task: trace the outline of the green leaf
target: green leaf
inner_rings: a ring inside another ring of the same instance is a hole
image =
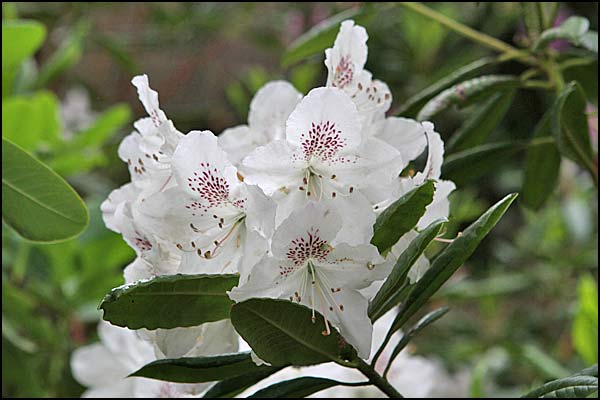
[[[416,261],[423,253],[427,247],[440,232],[445,221],[434,221],[416,237],[402,253],[396,262],[391,272],[369,305],[369,310],[368,314],[372,321],[375,321],[382,316],[393,307],[399,303],[398,297],[405,282],[409,271]]]
[[[367,13],[365,8],[351,8],[335,15],[321,22],[296,39],[285,52],[282,58],[282,66],[288,66],[315,54],[322,52],[327,48],[332,47],[340,27],[340,23],[347,19],[354,19],[357,24],[363,24],[371,15],[371,13]]]
[[[24,60],[31,56],[37,51],[44,41],[46,34],[46,30],[43,24],[33,21],[19,20],[21,21],[2,21],[2,70],[18,67]]]
[[[597,184],[598,179],[598,174],[597,167],[594,162],[594,155],[590,139],[590,134],[586,112],[586,100],[585,95],[579,83],[574,81],[565,86],[556,101],[554,108],[553,129],[559,151],[566,157],[569,158],[588,170]]]
[[[498,166],[517,153],[527,147],[521,143],[509,142],[498,142],[485,144],[452,154],[445,158],[442,170],[443,177],[453,181],[460,186],[484,175],[492,170],[496,170]]]
[[[270,368],[263,366],[257,366],[252,359],[249,352],[214,356],[171,359],[162,359],[149,363],[129,376],[143,377],[179,383],[199,383],[215,381],[237,377],[253,372],[262,371]]]
[[[235,275],[178,275],[160,276],[149,280],[122,286],[116,288],[106,295],[98,309],[104,310],[103,319],[108,321],[115,325],[135,329],[144,328],[151,329],[185,327],[199,325],[203,323],[216,321],[228,318],[232,302],[226,292],[237,285],[239,277]]]
[[[28,151],[35,151],[43,147],[47,148],[56,145],[60,140],[59,136],[60,130],[59,101],[53,93],[46,91],[41,91],[29,96],[13,96],[7,99],[2,102],[2,135],[23,148]]]
[[[515,92],[513,89],[495,94],[475,110],[463,124],[462,127],[453,134],[446,144],[446,148],[448,152],[454,152],[471,148],[475,146],[483,144],[500,123],[508,111],[512,104]]]
[[[258,370],[246,373],[242,375],[222,380],[213,386],[204,394],[203,398],[229,398],[234,397],[256,383],[268,377],[282,369],[284,367],[260,367]]]
[[[520,2],[519,4],[522,9],[523,20],[527,29],[528,36],[532,41],[536,41],[539,38],[540,34],[544,28],[543,16],[537,2]]]
[[[417,120],[422,121],[429,120],[440,112],[454,105],[461,107],[475,103],[491,94],[501,90],[519,87],[520,82],[517,77],[509,75],[487,75],[465,81],[451,87],[438,94],[426,103],[417,116]]]
[[[547,383],[536,389],[522,396],[522,398],[584,398],[598,390],[598,380],[597,376],[584,375],[577,374],[570,377],[558,379]],[[597,375],[597,367],[596,369],[596,375]]]
[[[528,207],[535,209],[539,209],[553,192],[557,183],[560,169],[561,157],[554,141],[537,146],[531,146],[528,150],[522,190],[522,203]],[[553,137],[551,122],[555,111],[551,108],[542,118],[538,123],[533,134],[533,139],[549,138]]]
[[[425,103],[443,90],[456,83],[470,78],[484,69],[498,62],[496,58],[490,57],[486,57],[477,60],[465,65],[448,75],[420,91],[403,103],[396,115],[414,118]]]
[[[57,77],[66,70],[79,62],[83,53],[83,43],[90,28],[89,22],[80,21],[72,32],[69,33],[59,47],[44,64],[41,68],[36,83],[36,87],[43,87]]]
[[[431,312],[422,317],[419,321],[404,334],[401,339],[395,347],[388,361],[388,369],[400,352],[405,348],[415,335],[425,328],[445,315],[450,310],[446,307],[442,307]],[[386,336],[392,337],[390,336],[397,331],[390,329]],[[392,327],[396,326],[398,330],[399,326],[393,324]]]
[[[385,253],[388,250],[407,232],[415,227],[419,220],[425,212],[427,206],[432,202],[435,189],[433,181],[428,181],[407,193],[388,207],[378,216],[374,226],[374,234],[371,243],[376,246],[381,254]]]
[[[598,359],[598,298],[597,287],[595,279],[590,276],[584,276],[580,281],[578,287],[578,306],[572,328],[572,339],[574,347],[586,363],[597,363]]]
[[[390,330],[396,330],[402,327],[453,274],[473,253],[483,239],[497,223],[517,196],[517,194],[510,194],[490,208],[477,220],[473,223],[458,237],[443,250],[439,254],[431,263],[430,269],[426,271],[423,277],[418,281],[401,308]]]
[[[67,182],[44,164],[7,139],[2,138],[2,210],[3,220],[16,230],[20,235],[29,240],[47,242],[57,241],[71,238],[80,233],[87,226],[89,218],[85,205],[79,196]]]
[[[294,365],[301,366],[317,364],[330,361],[340,361],[352,355],[353,351],[350,346],[346,344],[336,329],[331,328],[331,334],[325,337],[322,333],[326,330],[323,318],[320,314],[315,323],[311,323],[311,310],[307,307],[284,300],[266,299],[252,299],[235,304],[231,309],[231,320],[236,330],[261,359],[275,366],[286,365]]]
[[[258,391],[250,396],[248,398],[303,398],[315,393],[341,384],[340,382],[333,380],[324,378],[312,377],[302,377],[276,383]]]
[[[131,112],[128,105],[124,104],[118,104],[105,111],[94,121],[93,125],[83,131],[78,133],[68,145],[69,149],[80,149],[88,147],[100,147],[118,131],[122,127],[130,121],[131,116]]]
[[[576,16],[571,16],[561,24],[561,26],[549,29],[543,32],[535,44],[533,48],[534,51],[538,51],[542,49],[551,42],[555,40],[567,40],[575,45],[580,46],[582,37],[588,32],[589,26],[589,22],[587,18]]]

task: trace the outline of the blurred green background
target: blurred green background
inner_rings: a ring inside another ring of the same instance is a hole
[[[98,206],[110,191],[129,180],[126,166],[117,158],[117,146],[143,112],[130,81],[134,74],[148,73],[151,86],[159,92],[162,107],[179,130],[209,129],[216,133],[245,121],[251,96],[268,80],[287,78],[302,92],[324,84],[326,75],[322,54],[290,66],[282,66],[281,57],[293,40],[324,19],[360,4],[352,3],[2,3],[3,20],[35,20],[46,28],[41,50],[13,71],[3,70],[2,101],[2,131],[65,177],[85,199],[91,214],[90,226],[80,237],[60,244],[38,245],[24,241],[2,223],[2,396],[79,396],[84,389],[70,376],[69,359],[72,349],[95,340],[95,326],[101,314],[95,309],[103,295],[122,282],[122,270],[135,256],[118,235],[104,228]],[[473,396],[517,395],[538,382],[569,375],[597,361],[598,192],[588,175],[569,161],[563,161],[559,185],[551,199],[538,212],[515,206],[468,262],[435,298],[435,303],[448,304],[452,311],[415,341],[417,353],[440,359],[452,370],[467,368],[472,372],[471,392]],[[393,110],[422,88],[464,65],[491,52],[404,8],[378,4],[365,24],[370,35],[368,68],[374,76],[388,83],[394,96]],[[525,154],[518,153],[495,164],[484,175],[460,182],[458,191],[452,195],[450,238],[506,193],[520,190]],[[527,45],[519,3],[436,3],[431,6],[449,17],[515,45]],[[520,91],[491,141],[527,139],[551,100],[539,91]],[[438,131],[448,139],[473,109],[447,111],[434,119]],[[589,17],[592,29],[597,30],[598,3],[561,3],[558,17],[576,14]],[[597,106],[597,63],[564,73],[585,77],[587,97]],[[511,62],[492,67],[496,73],[519,73],[523,67]],[[597,141],[597,114],[589,119]],[[3,35],[3,57],[7,44]]]

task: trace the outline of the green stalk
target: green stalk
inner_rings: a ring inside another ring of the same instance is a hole
[[[359,357],[357,360],[356,368],[366,376],[372,384],[379,388],[381,391],[391,398],[402,398],[404,397],[384,378],[379,375],[372,366],[371,366],[361,359]]]
[[[512,46],[500,40],[473,29],[442,14],[422,4],[413,2],[401,2],[399,4],[419,14],[429,18],[439,23],[449,29],[475,42],[501,53],[510,58],[515,58],[527,64],[533,65],[537,65],[537,61],[527,53]]]

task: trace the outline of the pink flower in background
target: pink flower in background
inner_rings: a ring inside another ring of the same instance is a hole
[[[592,104],[588,103],[586,109],[586,113],[588,116],[588,120],[589,132],[592,145],[593,148],[596,153],[598,152],[598,108]]]

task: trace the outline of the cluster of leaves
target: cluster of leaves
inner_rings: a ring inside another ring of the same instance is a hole
[[[130,118],[129,108],[123,104],[111,107],[71,138],[64,136],[65,121],[61,119],[61,104],[56,95],[44,87],[80,60],[88,27],[82,23],[69,33],[54,53],[39,68],[33,58],[47,36],[45,26],[37,21],[12,19],[11,5],[3,6],[4,16],[2,31],[2,209],[3,223],[2,292],[3,393],[44,396],[68,393],[78,395],[81,389],[70,377],[68,361],[69,354],[78,341],[85,340],[84,321],[98,319],[94,308],[105,287],[119,284],[119,268],[131,257],[131,251],[118,237],[104,229],[98,209],[100,193],[88,190],[92,185],[83,186],[89,197],[91,216],[79,195],[63,177],[73,181],[87,182],[91,170],[107,163],[102,147]],[[97,259],[104,259],[106,269],[97,269]],[[87,228],[87,232],[76,239]]]

